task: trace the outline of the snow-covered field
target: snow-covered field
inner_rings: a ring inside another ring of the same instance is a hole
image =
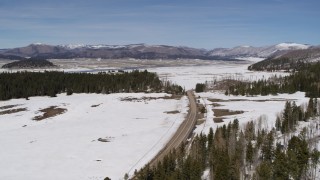
[[[158,73],[161,78],[178,84],[185,88],[186,90],[190,89],[194,89],[197,83],[205,83],[206,81],[210,81],[226,79],[247,80],[252,81],[262,79],[266,79],[273,75],[282,76],[288,75],[288,73],[280,72],[266,72],[250,71],[246,68],[253,63],[248,61],[244,62],[230,62],[218,61],[214,61],[205,65],[191,66],[169,67],[148,68],[149,71]]]
[[[43,97],[31,97],[30,100],[16,99],[0,102],[0,107],[11,105],[19,105],[9,109],[22,108],[27,108],[27,111],[10,114],[0,115],[0,179],[8,180],[27,179],[34,180],[53,179],[103,179],[108,176],[113,179],[122,179],[125,173],[132,173],[153,158],[179,126],[187,112],[188,101],[186,96],[179,100],[171,99],[154,98],[167,96],[165,94],[113,94],[109,95],[87,94],[76,94],[69,96],[62,94],[55,98]],[[51,106],[68,109],[65,113],[40,121],[31,120],[43,113],[38,111]],[[165,112],[178,110],[180,113],[172,114]],[[111,142],[105,142],[97,141],[100,137]],[[123,102],[122,98],[134,98]],[[152,99],[142,99],[142,97],[155,97]]]
[[[260,123],[262,128],[270,129],[275,126],[276,116],[284,109],[286,101],[295,101],[298,106],[305,103],[310,99],[305,97],[305,93],[301,92],[298,92],[294,94],[279,94],[275,96],[271,95],[267,96],[256,96],[252,97],[240,96],[227,96],[222,92],[209,92],[205,93],[197,93],[196,96],[199,97],[200,102],[205,105],[207,112],[205,118],[205,122],[200,125],[198,125],[195,131],[198,133],[208,133],[211,126],[214,130],[219,126],[229,123],[235,119],[239,120],[240,125],[244,125],[250,121],[254,121],[259,122],[256,120],[261,119]],[[214,113],[213,109],[226,109],[232,111],[243,111],[243,113],[234,115],[228,115],[222,117],[224,122],[220,123],[214,123],[212,119],[216,117]],[[210,99],[219,99],[214,102],[210,101]],[[212,103],[216,103],[220,105],[215,107]],[[217,101],[220,100],[220,102]]]
[[[60,68],[47,69],[49,70],[71,72],[88,72],[95,73],[103,71],[107,72],[110,70],[119,70],[117,69],[125,70],[138,69],[142,70],[146,69],[151,72],[156,72],[162,80],[167,80],[180,85],[187,90],[194,89],[197,83],[204,83],[207,81],[219,80],[227,78],[230,79],[245,80],[249,80],[251,81],[261,79],[266,79],[273,75],[281,76],[288,75],[288,73],[280,72],[256,72],[247,70],[247,67],[257,61],[262,60],[261,58],[238,58],[244,61],[217,61],[195,60],[139,60],[135,59],[113,60],[104,60],[88,59],[66,60],[50,60],[54,63],[57,64]],[[11,72],[20,71],[16,69],[12,70],[4,69],[0,69],[0,72],[7,71]],[[44,71],[44,69],[23,69],[29,71]],[[0,65],[8,62],[0,61]]]

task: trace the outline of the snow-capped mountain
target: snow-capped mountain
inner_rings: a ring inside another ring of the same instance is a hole
[[[131,48],[142,45],[144,44],[137,44],[121,45],[108,45],[102,44],[94,45],[78,44],[68,44],[66,45],[58,45],[58,46],[69,49],[78,49],[82,48],[95,49],[100,49],[105,48],[112,49],[129,48]]]
[[[311,47],[308,45],[293,43],[283,43],[275,45],[262,47],[243,46],[239,46],[232,48],[218,48],[211,50],[200,49],[181,46],[157,45],[136,44],[122,45],[104,45],[106,44],[92,45],[79,44],[59,45],[56,46],[39,43],[35,43],[28,46],[17,48],[3,50],[0,54],[5,55],[11,55],[25,57],[36,57],[38,56],[50,59],[86,58],[93,58],[114,59],[125,58],[148,59],[193,59],[216,60],[225,60],[247,58],[266,58],[271,56],[273,57],[282,55],[289,51],[301,49],[307,49]]]
[[[307,49],[311,46],[309,45],[304,44],[292,43],[281,43],[274,46],[276,47],[276,48],[280,50],[294,50],[303,49]]]
[[[307,49],[311,47],[310,45],[301,44],[295,43],[280,43],[280,44],[269,46],[262,47],[242,46],[238,46],[233,48],[227,49],[229,48],[222,48],[214,49],[208,52],[209,55],[213,56],[217,56],[234,57],[234,58],[241,57],[257,57],[266,58],[275,55],[280,55],[286,53],[286,51],[302,49]]]
[[[187,47],[182,47],[163,45],[152,45],[140,44],[118,45],[86,45],[82,44],[70,45],[59,45],[55,46],[43,44],[32,44],[25,47],[10,49],[3,51],[3,54],[9,55],[13,55],[25,57],[34,57],[39,56],[50,59],[57,59],[80,58],[95,58],[114,59],[125,58],[148,59],[176,59],[180,58],[193,59],[210,59],[214,58],[206,55],[207,50]]]

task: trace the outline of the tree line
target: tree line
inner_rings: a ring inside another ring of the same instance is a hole
[[[316,179],[317,169],[320,159],[320,152],[308,143],[309,139],[305,135],[305,130],[299,134],[287,135],[290,131],[290,127],[295,128],[297,124],[293,118],[296,106],[288,101],[280,119],[280,128],[274,128],[270,130],[254,122],[249,122],[241,129],[237,119],[230,123],[219,127],[214,132],[211,128],[209,133],[196,135],[192,142],[190,149],[184,144],[170,153],[160,162],[156,165],[152,167],[148,165],[140,170],[135,172],[134,179],[145,180],[182,179],[199,180],[205,170],[209,172],[210,179],[228,180],[249,179],[265,180],[278,179],[292,179],[296,180],[303,179]],[[311,99],[312,104],[307,104],[308,108],[303,114],[318,115],[315,109],[315,99]],[[286,145],[278,138],[282,136],[286,136],[288,141]],[[283,132],[282,128],[289,130]]]
[[[261,61],[249,66],[248,69],[248,70],[265,71],[277,71],[282,70],[289,71],[295,69],[293,70],[298,70],[307,66],[309,64],[302,60],[294,60],[287,57],[280,57],[280,58],[273,59],[275,58],[269,58],[265,60]]]
[[[261,80],[250,82],[239,82],[234,85],[229,86],[225,93],[226,95],[230,94],[235,95],[265,95],[283,93],[294,93],[298,91],[302,91],[305,92],[307,97],[320,97],[320,62],[315,64],[310,64],[302,68],[298,71],[294,72],[290,75],[285,77],[273,77],[266,80]]]
[[[55,97],[58,93],[62,93],[66,92],[68,96],[74,93],[103,93],[108,94],[108,93],[131,92],[165,92],[175,94],[180,94],[184,91],[181,86],[175,85],[169,82],[162,82],[156,74],[146,71],[140,71],[136,70],[131,72],[125,72],[116,74],[104,73],[93,74],[87,73],[73,73],[45,71],[46,72],[27,72],[7,73],[9,72],[0,73],[0,100],[6,100],[14,98],[27,98],[31,96],[46,96]]]
[[[271,57],[266,59],[262,61],[260,61],[248,67],[249,70],[268,71],[284,70],[288,71],[293,70],[299,70],[305,66],[307,66],[311,63],[313,63],[313,60],[319,58],[320,47],[312,47],[312,48],[289,51],[279,57]]]
[[[32,57],[32,58],[22,60],[18,61],[11,62],[6,64],[1,67],[3,68],[36,68],[51,67],[55,67],[55,65],[51,62],[45,59],[37,58]]]

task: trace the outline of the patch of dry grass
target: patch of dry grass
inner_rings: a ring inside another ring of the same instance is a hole
[[[144,97],[140,98],[130,97],[121,98],[121,101],[136,101],[138,102],[147,101],[161,99],[174,99],[178,100],[182,98],[184,96],[182,95],[170,95],[172,96],[156,97]]]
[[[167,111],[163,113],[171,114],[175,114],[180,113],[179,111],[175,110],[173,111]]]
[[[6,106],[2,106],[1,105],[0,110],[9,109],[17,106],[19,105],[7,105]]]
[[[214,103],[210,104],[214,107],[218,107],[223,106],[223,105],[216,103]]]
[[[97,107],[101,105],[102,104],[98,104],[94,105],[91,105],[91,107]]]
[[[216,117],[220,117],[224,116],[235,115],[244,113],[244,111],[231,111],[228,109],[213,109],[214,115]]]
[[[212,119],[214,120],[213,121],[216,123],[220,123],[224,122],[223,119],[225,119],[220,117],[216,117]]]
[[[11,114],[20,112],[25,111],[28,109],[26,108],[19,108],[15,109],[11,109],[2,111],[0,111],[0,115]]]
[[[41,110],[39,111],[44,113],[45,114],[37,116],[32,119],[38,121],[39,121],[44,119],[52,117],[65,113],[67,110],[68,109],[61,108],[57,108],[57,106],[52,106]]]
[[[206,121],[203,119],[198,119],[196,123],[196,125],[199,125],[204,123]]]

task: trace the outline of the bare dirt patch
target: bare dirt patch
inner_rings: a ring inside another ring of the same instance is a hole
[[[164,96],[163,99],[174,99],[178,100],[182,98],[184,96],[182,95],[177,95],[173,94],[170,96]]]
[[[214,107],[218,107],[223,106],[223,105],[216,103],[214,103],[210,104]]]
[[[122,101],[137,102],[147,101],[161,99],[174,99],[178,100],[181,99],[182,95],[170,95],[172,96],[156,97],[144,97],[140,98],[130,97],[121,98],[120,100]]]
[[[229,102],[244,101],[250,101],[252,100],[242,99],[230,99],[226,100],[220,99],[210,98],[212,99],[208,99],[209,101],[214,102]]]
[[[196,123],[196,125],[200,125],[204,123],[206,121],[203,119],[198,119]]]
[[[264,99],[257,100],[241,99],[230,99],[226,100],[220,99],[210,98],[212,99],[207,99],[212,102],[213,102],[213,104],[217,102],[235,102],[239,101],[237,102],[241,101],[246,102],[250,101],[253,102],[261,102],[276,101],[293,101],[298,99],[290,99],[280,98]]]
[[[18,109],[13,109],[1,111],[0,114],[0,115],[11,114],[20,112],[25,111],[27,111],[27,108],[16,108]]]
[[[175,111],[165,111],[164,113],[170,114],[174,114],[181,113],[177,110],[173,110]]]
[[[44,119],[52,117],[65,113],[67,110],[68,109],[61,108],[57,108],[57,106],[52,106],[41,110],[39,111],[44,113],[45,114],[37,116],[32,119],[38,121],[39,121]]]
[[[99,104],[93,105],[90,107],[97,107],[101,105],[103,103]]]
[[[213,109],[214,115],[216,117],[220,117],[224,116],[235,115],[244,113],[244,111],[231,111],[228,109]]]
[[[18,104],[16,105],[10,105],[2,106],[1,105],[0,110],[9,109],[20,105]]]
[[[229,100],[225,100],[213,98],[209,98],[208,101],[213,102],[229,102]]]
[[[295,101],[298,99],[292,99],[278,98],[271,98],[273,99],[269,99],[255,100],[250,100],[252,101],[257,102],[261,102],[276,101]]]
[[[113,141],[114,137],[106,137],[104,138],[98,138],[97,140],[100,142],[109,142]]]
[[[220,117],[216,117],[212,119],[214,120],[213,121],[216,123],[220,123],[225,122],[223,120],[225,119]]]

